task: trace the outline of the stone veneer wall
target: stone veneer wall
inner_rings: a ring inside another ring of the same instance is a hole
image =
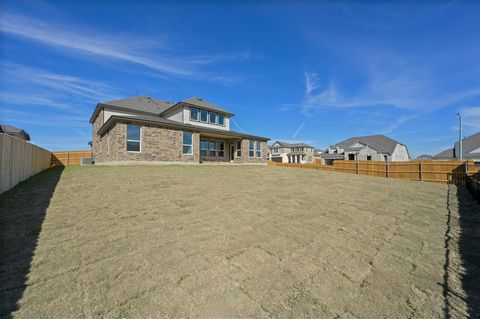
[[[92,150],[95,163],[123,161],[152,161],[175,162],[185,162],[200,163],[200,133],[193,132],[193,155],[186,155],[182,154],[183,146],[183,131],[178,129],[168,128],[145,124],[141,125],[141,153],[126,152],[126,121],[119,121],[112,127],[108,133],[101,137],[96,133],[103,123],[103,111],[101,111],[93,124]],[[261,142],[262,158],[251,158],[248,156],[249,146],[249,139],[242,139],[242,154],[241,158],[235,158],[234,162],[239,163],[265,163],[268,156],[268,147],[267,142]],[[229,140],[225,140],[225,161],[228,162],[229,157]]]

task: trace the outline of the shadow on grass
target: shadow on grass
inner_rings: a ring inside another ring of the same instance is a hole
[[[469,318],[480,318],[480,206],[464,186],[458,186],[456,192],[459,208],[459,228],[460,232],[458,242],[461,261],[464,271],[461,275],[461,281],[465,296],[460,296],[466,303]],[[446,319],[451,318],[451,306],[449,300],[449,294],[454,294],[448,285],[449,279],[448,269],[450,265],[451,233],[450,235],[451,220],[450,199],[447,203],[449,211],[446,234],[445,235],[445,257],[446,261],[445,266],[444,285],[444,298],[445,302],[444,315]],[[453,189],[449,187],[449,193]]]
[[[52,196],[63,171],[63,167],[55,167],[38,174],[23,182],[0,196],[0,318],[11,318],[14,311],[18,310],[20,300],[26,287],[29,271],[43,223]]]

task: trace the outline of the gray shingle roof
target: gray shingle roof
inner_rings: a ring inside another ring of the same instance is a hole
[[[274,144],[279,144],[281,147],[290,148],[307,147],[312,148],[314,147],[310,145],[305,143],[291,143],[279,141],[276,141],[276,142],[272,144],[273,145],[269,147],[271,148]]]
[[[18,128],[14,126],[8,125],[0,125],[0,133],[4,133],[10,135],[23,139],[27,141],[30,141],[30,137],[28,133],[22,129]]]
[[[324,153],[320,154],[321,158],[326,159],[344,159],[344,155],[343,154],[333,153]]]
[[[462,143],[462,147],[463,159],[476,159],[474,160],[480,159],[480,153],[474,151],[480,148],[480,132],[469,136],[463,139]],[[458,141],[454,144],[454,148],[450,148],[439,153],[433,156],[434,159],[457,159],[460,157],[456,154],[459,154],[459,143]]]
[[[170,102],[155,99],[148,96],[136,96],[132,97],[113,101],[103,102],[100,104],[115,106],[132,110],[150,113],[157,115],[165,111],[175,104]]]
[[[454,152],[453,148],[449,148],[449,149],[443,151],[433,156],[433,159],[453,159],[454,157]]]
[[[398,144],[403,144],[384,135],[372,135],[370,136],[365,136],[353,137],[333,145],[333,147],[338,146],[343,149],[349,147],[357,142],[364,144],[381,153],[392,154]]]
[[[222,108],[211,103],[201,98],[195,97],[191,97],[193,98],[186,99],[181,102],[196,106],[206,109],[220,112],[228,114],[232,114],[232,113],[223,108]]]

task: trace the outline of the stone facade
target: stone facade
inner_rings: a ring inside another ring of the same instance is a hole
[[[193,155],[187,155],[183,154],[183,131],[179,129],[162,127],[161,126],[145,124],[141,125],[141,152],[127,152],[126,147],[126,129],[128,121],[120,121],[113,125],[111,129],[102,136],[95,134],[102,125],[103,117],[103,110],[94,121],[93,126],[92,150],[95,163],[122,162],[138,161],[143,162],[182,162],[199,163],[203,160],[207,161],[224,162],[230,162],[230,144],[236,145],[236,140],[232,139],[223,139],[215,138],[214,141],[223,141],[225,146],[223,158],[203,159],[200,156],[200,139],[204,138],[201,132],[193,132]],[[268,149],[267,142],[261,142],[261,158],[253,158],[249,157],[249,139],[242,139],[242,152],[241,157],[234,156],[234,163],[265,163],[267,159]]]

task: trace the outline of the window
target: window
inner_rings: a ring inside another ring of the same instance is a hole
[[[348,160],[355,160],[355,154],[348,154]]]
[[[190,132],[183,132],[183,154],[192,155],[193,153],[193,134]]]
[[[204,110],[201,110],[200,113],[200,120],[203,122],[207,122],[208,114],[208,112]]]
[[[236,155],[237,157],[241,157],[242,151],[242,141],[240,140],[236,142]]]
[[[273,148],[272,151],[273,154],[278,154],[279,153],[279,149],[277,148]]]
[[[217,113],[213,112],[209,112],[209,123],[212,124],[216,124],[217,122]]]
[[[132,125],[128,124],[127,127],[127,135],[126,133],[127,141],[127,152],[140,152],[141,150],[141,127],[136,125]]]
[[[199,110],[195,108],[191,108],[190,111],[190,119],[196,121],[198,121],[199,114]]]
[[[260,143],[261,142],[257,141],[255,143],[255,152],[256,150],[255,154],[257,158],[260,158],[261,156],[261,152]]]
[[[216,153],[215,147],[216,143],[213,141],[209,141],[209,157],[215,157],[215,153]]]
[[[254,151],[254,147],[255,141],[251,140],[249,142],[249,157],[254,157],[255,153]]]
[[[200,155],[204,157],[207,157],[208,155],[208,141],[206,140],[201,140],[200,143]]]
[[[224,115],[222,114],[218,114],[218,124],[223,126],[224,124],[225,126],[224,121]]]
[[[218,152],[218,157],[224,157],[224,142],[217,142]]]
[[[384,161],[387,162],[388,160],[388,156],[386,155],[384,155]]]
[[[371,155],[367,155],[367,161],[371,161],[372,160],[372,156]]]

